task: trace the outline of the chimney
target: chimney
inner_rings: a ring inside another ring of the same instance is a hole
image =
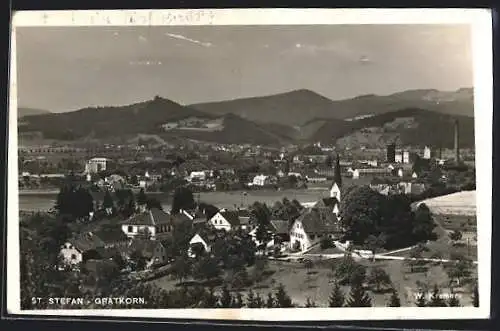
[[[454,123],[454,142],[455,156],[455,160],[457,164],[460,162],[460,158],[459,139],[459,135],[458,120],[455,120]]]

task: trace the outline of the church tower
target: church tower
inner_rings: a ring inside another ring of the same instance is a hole
[[[339,155],[337,154],[335,166],[334,171],[334,179],[332,185],[330,189],[330,197],[335,198],[340,202],[340,197],[342,182],[341,172],[340,168],[339,159]]]

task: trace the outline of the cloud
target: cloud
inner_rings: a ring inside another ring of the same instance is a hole
[[[156,65],[160,65],[163,63],[160,61],[154,61],[144,60],[142,61],[131,61],[130,60],[129,65],[136,66],[149,66]]]
[[[212,45],[212,43],[208,42],[203,42],[193,39],[186,37],[182,35],[174,34],[170,33],[166,33],[165,35],[172,38],[186,41],[203,46],[204,47],[211,47]]]
[[[141,35],[138,37],[138,40],[141,42],[146,42],[149,40],[147,38]]]

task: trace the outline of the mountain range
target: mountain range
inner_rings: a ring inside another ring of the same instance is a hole
[[[34,115],[47,114],[51,112],[47,110],[33,108],[23,107],[19,107],[18,110],[18,115],[17,113],[18,118],[20,118],[26,116]]]
[[[154,135],[157,141],[167,141],[186,139],[223,143],[248,143],[264,145],[281,145],[289,143],[308,143],[313,142],[336,143],[346,147],[358,145],[380,146],[397,139],[401,144],[451,147],[453,143],[453,120],[458,119],[461,133],[460,142],[463,147],[474,147],[473,89],[462,89],[452,92],[443,92],[435,90],[412,90],[386,96],[366,95],[350,99],[333,101],[310,90],[299,90],[275,95],[184,106],[162,97],[125,106],[115,107],[91,107],[71,112],[27,114],[18,122],[20,135],[36,133],[46,139],[65,140],[132,141],[141,135]]]

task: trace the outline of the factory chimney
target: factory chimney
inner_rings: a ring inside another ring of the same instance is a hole
[[[460,162],[460,158],[459,139],[459,135],[458,120],[455,120],[454,123],[454,142],[455,156],[455,160],[457,164]]]

